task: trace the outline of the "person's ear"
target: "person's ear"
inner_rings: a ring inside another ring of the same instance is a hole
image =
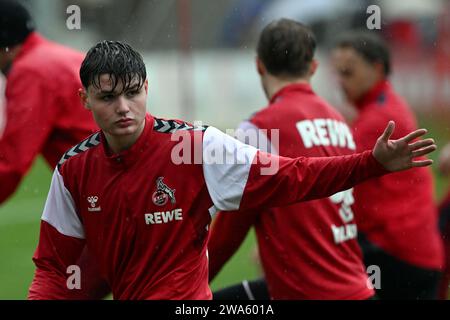
[[[82,103],[86,109],[90,110],[91,109],[90,106],[89,101],[88,103],[87,90],[85,88],[81,88],[78,90],[78,94]]]
[[[148,79],[146,79],[144,83],[144,88],[147,96],[148,94]]]
[[[313,59],[310,64],[309,73],[309,75],[310,77],[314,75],[317,69],[319,64],[317,60],[315,59]]]
[[[256,57],[256,61],[257,71],[260,76],[264,76],[266,74],[267,70],[265,66],[259,57]]]

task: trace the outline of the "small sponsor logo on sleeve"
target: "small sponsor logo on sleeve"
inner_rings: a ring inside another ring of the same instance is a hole
[[[90,205],[89,204],[88,211],[91,212],[97,212],[101,211],[101,207],[99,206],[97,206],[98,198],[98,196],[88,196],[87,199]]]

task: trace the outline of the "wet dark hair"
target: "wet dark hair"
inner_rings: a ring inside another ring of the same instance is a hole
[[[383,66],[385,76],[389,75],[391,71],[390,55],[388,47],[384,40],[373,32],[361,31],[352,31],[339,36],[336,42],[335,48],[352,48],[366,61],[370,63],[381,63]]]
[[[104,74],[109,74],[112,84],[112,91],[114,91],[120,81],[123,83],[123,92],[135,86],[134,81],[137,77],[139,89],[144,85],[146,78],[146,68],[141,55],[129,45],[125,43],[117,41],[101,41],[89,50],[80,68],[80,78],[83,85],[86,89],[91,85],[100,90],[100,77]]]
[[[300,77],[306,75],[313,59],[316,46],[316,40],[312,30],[308,27],[296,21],[288,19],[281,19],[272,22],[264,28],[260,36],[257,47],[257,54],[270,74],[277,76],[281,76]]]

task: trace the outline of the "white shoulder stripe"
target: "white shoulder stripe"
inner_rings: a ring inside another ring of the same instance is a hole
[[[203,170],[204,176],[209,193],[214,204],[217,209],[226,211],[237,210],[239,207],[253,160],[257,152],[257,149],[241,142],[213,127],[208,127],[205,132],[203,140]]]
[[[75,209],[74,201],[70,193],[65,186],[61,175],[57,169],[55,169],[52,179],[49,193],[45,205],[42,219],[52,226],[59,232],[64,235],[82,239],[85,239],[84,229]]]

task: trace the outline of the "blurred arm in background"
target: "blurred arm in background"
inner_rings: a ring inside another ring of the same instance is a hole
[[[439,293],[439,298],[443,300],[447,300],[448,298],[450,282],[450,191],[440,204],[439,207],[440,218],[439,221],[440,229],[444,243],[446,259],[442,279],[440,284]],[[450,176],[450,143],[449,143],[443,147],[439,157],[439,169],[441,173],[445,176]]]
[[[249,231],[256,222],[258,214],[258,210],[249,210],[241,214],[236,212],[219,212],[212,223],[211,234],[208,247],[209,259],[209,281],[211,282],[220,271],[225,264],[237,251],[245,239]],[[250,142],[241,140],[241,142],[249,144],[265,152],[276,151],[265,135],[258,133],[258,129],[255,125],[248,121],[244,121],[239,126],[237,130],[241,130],[246,134],[243,136],[257,136],[257,141]],[[254,135],[250,134],[252,130],[256,133]],[[234,236],[230,237],[231,233]]]

